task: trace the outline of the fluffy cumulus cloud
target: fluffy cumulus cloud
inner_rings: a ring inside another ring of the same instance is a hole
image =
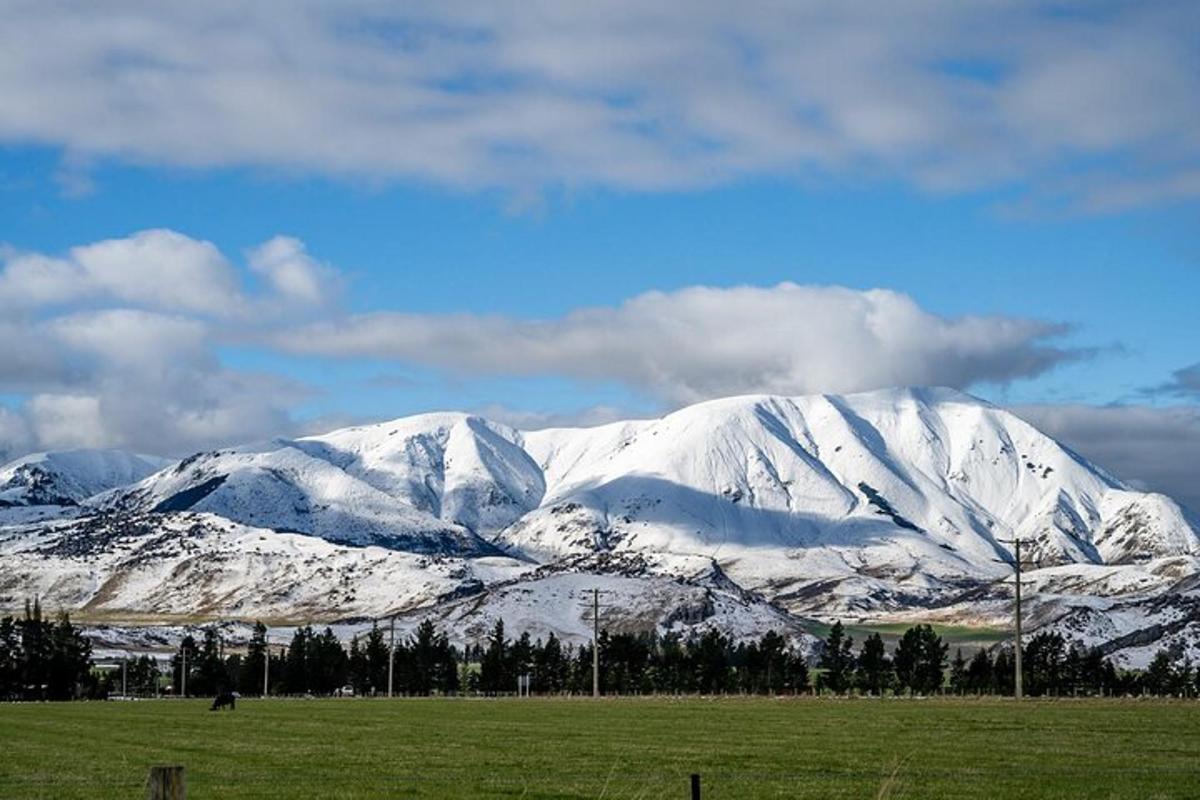
[[[856,391],[886,386],[935,384],[965,387],[984,382],[1004,383],[1037,374],[1084,353],[1053,346],[1054,337],[1065,331],[1060,325],[1035,320],[1001,317],[942,318],[921,308],[911,297],[891,291],[805,286],[785,283],[774,287],[690,288],[670,293],[652,292],[634,297],[618,307],[580,310],[554,320],[532,321],[496,316],[377,313],[279,331],[272,335],[273,344],[295,352],[344,357],[384,358],[437,367],[468,375],[563,376],[588,381],[615,381],[671,404],[745,392],[791,393]]]
[[[340,284],[340,278],[334,269],[315,260],[308,254],[304,243],[293,237],[277,236],[250,251],[248,261],[251,270],[260,276],[275,293],[280,301],[312,306],[325,305]]]
[[[68,187],[89,186],[80,166],[102,157],[200,167],[239,165],[380,179],[416,179],[472,188],[498,186],[522,191],[592,185],[643,190],[700,186],[761,174],[885,176],[939,191],[1024,182],[1037,197],[1100,211],[1164,200],[1194,198],[1200,191],[1200,15],[1193,2],[1063,4],[1052,2],[975,3],[935,0],[917,3],[652,1],[570,3],[536,0],[512,6],[444,0],[393,5],[362,2],[49,3],[8,1],[0,34],[0,142],[39,142],[64,148]]]
[[[332,272],[308,257],[300,241],[279,236],[250,251],[248,258],[251,269],[266,281],[267,291],[253,298],[244,292],[236,268],[214,244],[169,230],[156,229],[137,232],[129,236],[75,247],[63,256],[8,251],[0,275],[0,308],[9,312],[75,304],[113,303],[226,318],[261,314],[264,310],[321,305],[337,294]]]
[[[305,396],[305,388],[276,376],[229,369],[218,358],[218,345],[291,312],[303,314],[326,308],[336,292],[336,276],[309,258],[297,241],[280,237],[247,253],[247,268],[241,271],[213,245],[172,231],[150,229],[127,237],[78,246],[61,255],[7,251],[0,265],[0,340],[0,392],[21,398],[17,408],[0,406],[0,454],[11,455],[34,448],[113,446],[167,455],[289,431],[294,424],[290,410]],[[257,292],[246,288],[253,275],[263,284]]]
[[[1184,503],[1196,514],[1200,514],[1200,482],[1196,478],[1196,469],[1200,459],[1200,407],[1184,406],[1160,408],[1134,405],[1098,407],[1075,405],[1034,405],[1015,408],[1016,412],[1035,425],[1135,487],[1163,492]]]

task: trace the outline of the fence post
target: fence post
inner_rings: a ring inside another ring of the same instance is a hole
[[[184,766],[151,766],[147,782],[147,800],[186,800],[186,787]]]
[[[691,796],[692,800],[700,800],[701,796],[701,792],[700,775],[694,773],[690,775],[691,787]]]

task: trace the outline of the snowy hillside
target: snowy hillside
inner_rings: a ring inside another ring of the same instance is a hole
[[[0,466],[0,507],[49,505],[68,506],[77,504],[98,493],[139,481],[167,463],[162,459],[110,450],[73,450],[28,455]]]
[[[376,544],[410,552],[473,555],[493,554],[495,550],[476,534],[497,531],[537,505],[542,493],[541,475],[517,442],[516,432],[467,415],[440,414],[338,431],[326,436],[275,442],[196,455],[135,485],[95,499],[101,509],[151,512],[192,511],[216,514],[244,524],[313,535],[335,542],[363,545]]]
[[[737,633],[772,625],[798,630],[803,618],[877,620],[936,617],[983,624],[1002,622],[1011,604],[1012,542],[1021,538],[1040,621],[1115,639],[1155,624],[1164,593],[1192,591],[1174,576],[1200,573],[1200,538],[1179,506],[1165,496],[1136,492],[1003,409],[950,389],[905,389],[844,396],[735,397],[693,405],[661,418],[588,428],[524,432],[464,414],[429,414],[307,437],[197,454],[153,473],[149,461],[114,453],[108,470],[58,467],[53,482],[22,466],[6,467],[10,504],[55,500],[77,505],[60,513],[0,516],[0,606],[35,591],[64,606],[106,611],[337,619],[404,610],[473,630],[499,615],[572,635],[580,620],[562,609],[590,582],[611,582],[627,613],[663,630],[703,593],[707,618]],[[77,454],[49,454],[33,464],[74,464]],[[1086,614],[1116,621],[1107,629]]]
[[[934,602],[966,584],[1007,575],[1014,538],[1027,540],[1026,554],[1036,565],[1124,563],[1200,552],[1200,541],[1172,500],[1132,492],[1010,413],[951,390],[903,390],[839,397],[739,397],[699,404],[654,421],[620,424],[585,431],[553,430],[526,434],[527,447],[545,471],[547,488],[541,507],[501,533],[496,542],[513,552],[542,561],[598,549],[713,558],[741,586],[763,592],[794,610],[815,610],[837,595],[843,581],[848,594],[878,608]]]

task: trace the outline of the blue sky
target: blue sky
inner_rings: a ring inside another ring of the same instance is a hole
[[[680,16],[671,5],[604,3],[585,10],[533,4],[520,15],[442,3],[382,14],[368,6],[157,9],[114,6],[103,22],[85,5],[71,13],[17,3],[0,44],[11,57],[0,69],[0,302],[10,354],[0,358],[0,450],[99,444],[179,452],[211,444],[443,408],[477,410],[529,425],[662,413],[683,403],[732,392],[849,391],[896,383],[945,382],[1013,407],[1131,479],[1180,493],[1200,452],[1200,381],[1187,369],[1200,361],[1200,13],[1187,3],[1059,5],[1020,2],[999,10],[930,1],[874,14],[804,2],[731,17],[718,3]]]

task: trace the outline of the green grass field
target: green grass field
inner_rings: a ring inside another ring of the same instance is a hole
[[[141,798],[149,765],[175,762],[187,768],[190,798],[458,798],[462,797],[687,798],[689,773],[702,774],[705,798],[1134,798],[1138,799],[1200,797],[1200,703],[1160,701],[1051,701],[1016,704],[1010,700],[646,699],[583,699],[243,700],[235,712],[210,713],[202,700],[0,705],[0,798]]]

